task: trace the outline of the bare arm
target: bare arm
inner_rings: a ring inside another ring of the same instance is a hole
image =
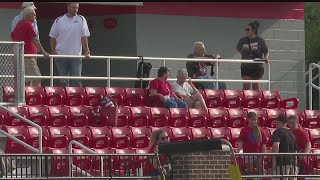
[[[261,149],[261,153],[265,153],[266,151],[266,144],[262,144]]]
[[[49,54],[45,51],[40,42],[36,36],[35,35],[32,39],[32,43],[38,48],[36,49],[39,49],[42,54],[46,57],[49,57]]]
[[[303,152],[304,153],[310,153],[311,149],[311,142],[307,142],[309,143],[306,143],[306,146]]]
[[[278,153],[279,151],[279,144],[281,143],[277,142],[274,142],[272,146],[272,152],[274,153]],[[272,167],[275,168],[276,164],[276,160],[275,156],[271,156],[273,157],[272,160]]]
[[[156,92],[158,91],[154,89],[150,89],[149,93],[150,91],[150,96],[158,96],[159,97],[161,101],[165,101],[165,99],[163,95],[159,93]]]
[[[264,53],[264,59],[269,60],[269,53],[268,51],[265,55]]]
[[[86,36],[82,36],[84,37],[81,37],[81,40],[82,46],[85,52],[85,56],[89,57],[90,53],[90,52],[88,44],[88,38]]]
[[[56,39],[51,37],[50,40],[50,42],[51,54],[55,54],[53,55],[57,54],[55,49],[56,47]]]
[[[237,153],[241,152],[239,151],[242,150],[243,146],[243,141],[239,140],[238,143],[238,145],[236,151]]]

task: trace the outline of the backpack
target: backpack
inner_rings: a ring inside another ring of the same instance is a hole
[[[152,67],[151,63],[147,63],[143,61],[143,57],[139,57],[141,58],[141,62],[139,62],[137,71],[136,76],[138,78],[149,78],[150,72],[152,68]],[[145,88],[147,87],[149,83],[148,80],[139,80],[141,81],[136,81],[134,87],[135,88]]]

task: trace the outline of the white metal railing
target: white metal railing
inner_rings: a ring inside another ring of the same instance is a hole
[[[268,83],[268,89],[269,91],[271,86],[270,81],[271,77],[270,70],[270,64],[267,60],[267,62],[259,60],[251,60],[229,59],[212,59],[182,58],[178,58],[156,57],[143,57],[144,60],[158,60],[163,61],[163,66],[166,66],[166,61],[192,61],[215,62],[215,79],[193,79],[194,82],[241,82],[264,83]],[[70,79],[101,80],[107,80],[107,86],[110,87],[111,80],[123,80],[127,81],[146,80],[152,80],[155,78],[146,78],[140,77],[142,78],[122,77],[111,77],[111,60],[141,60],[140,57],[116,56],[90,56],[90,59],[105,60],[107,61],[107,77],[99,77],[77,76],[54,76],[53,71],[54,64],[53,63],[54,59],[59,58],[85,58],[85,56],[61,55],[50,55],[50,76],[25,76],[26,78],[43,79],[50,79],[50,86],[53,86],[53,79]],[[265,63],[267,70],[267,80],[241,80],[223,79],[219,79],[219,67],[218,62],[229,63]],[[44,58],[44,55],[34,54],[25,54],[25,57],[37,57]],[[218,89],[218,83],[216,83],[216,89]],[[168,79],[170,81],[177,79]]]
[[[312,64],[309,64],[308,78],[308,82],[309,88],[308,87],[309,102],[309,110],[313,110],[313,99],[312,95],[313,89],[314,88],[319,91],[320,91],[320,87],[313,83],[313,80],[317,79],[313,77],[312,74],[313,70],[317,68],[320,72],[320,65],[315,63],[311,63]],[[319,85],[320,85],[320,77],[319,79]],[[319,77],[319,74],[318,75]]]

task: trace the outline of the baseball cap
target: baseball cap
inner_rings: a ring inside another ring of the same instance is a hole
[[[278,121],[285,123],[287,123],[288,119],[287,121],[287,116],[283,114],[282,114],[280,115],[279,115],[277,119],[278,119]]]
[[[36,9],[36,8],[33,2],[23,2],[22,4],[22,8],[31,7]]]

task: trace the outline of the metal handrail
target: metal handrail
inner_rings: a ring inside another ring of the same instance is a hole
[[[318,89],[316,90],[320,91],[320,86],[318,86],[314,84],[313,83],[312,73],[313,69],[317,68],[320,69],[320,65],[315,63],[311,63],[310,65],[309,63],[309,78],[308,76],[309,82],[308,81],[309,87],[309,109],[312,110],[313,108],[312,102],[313,102],[312,92],[313,88]]]

